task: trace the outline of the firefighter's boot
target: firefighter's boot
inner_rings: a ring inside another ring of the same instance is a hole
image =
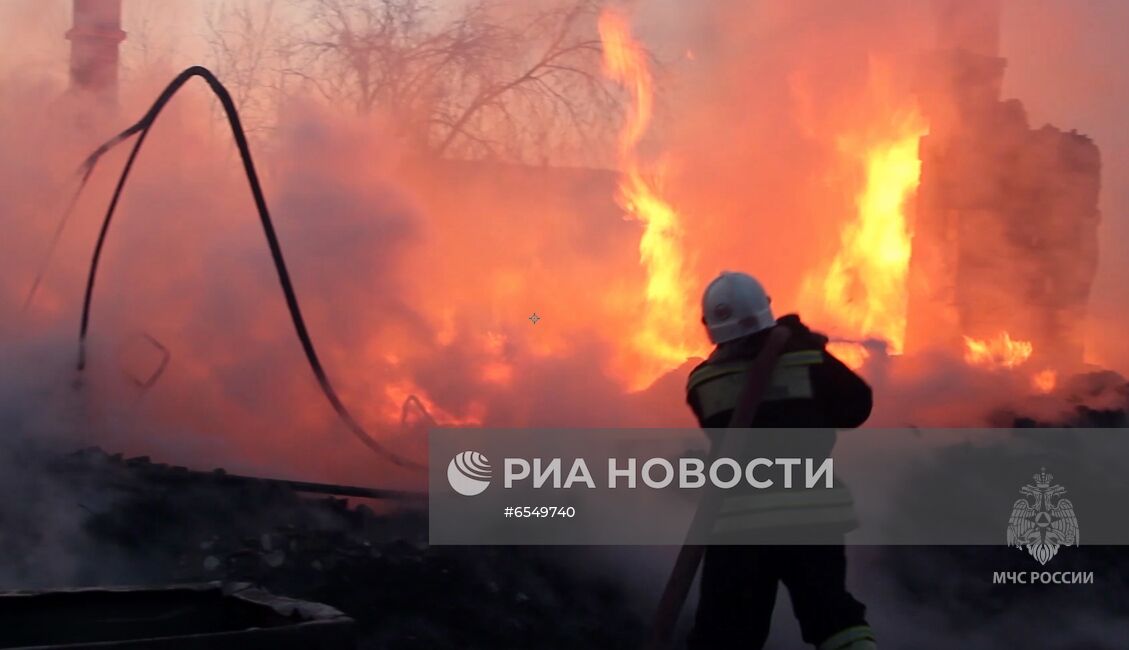
[[[869,626],[854,626],[838,632],[827,639],[818,646],[816,650],[878,650],[873,631]]]

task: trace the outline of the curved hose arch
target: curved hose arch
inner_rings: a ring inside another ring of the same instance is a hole
[[[79,338],[79,355],[77,367],[80,372],[85,368],[86,344],[93,293],[99,264],[111,222],[127,179],[150,129],[163,108],[186,82],[193,77],[203,78],[221,103],[231,128],[251,190],[291,319],[309,365],[324,395],[339,417],[359,440],[373,452],[397,466],[422,470],[423,465],[395,454],[376,441],[358,422],[341,400],[323,367],[304,320],[258,178],[246,137],[233,100],[227,90],[211,71],[201,66],[194,66],[184,70],[172,80],[140,120],[97,148],[83,163],[83,186],[101,156],[133,135],[138,136],[118,181],[102,224],[94,250],[85,288]]]

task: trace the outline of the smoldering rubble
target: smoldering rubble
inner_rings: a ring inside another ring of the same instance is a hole
[[[351,503],[345,499],[308,497],[270,480],[232,482],[224,471],[199,472],[90,448],[64,455],[46,453],[35,444],[9,450],[6,460],[23,468],[15,481],[9,472],[6,486],[22,498],[4,500],[3,571],[6,586],[28,589],[123,584],[179,584],[212,581],[253,583],[267,591],[334,606],[357,621],[358,648],[520,648],[530,638],[538,638],[538,648],[623,647],[641,636],[641,618],[629,608],[621,588],[608,579],[573,571],[570,564],[580,559],[526,548],[430,547],[426,541],[426,514],[377,502]]]

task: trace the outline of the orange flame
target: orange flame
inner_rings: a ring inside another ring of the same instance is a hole
[[[1032,342],[1012,339],[1005,330],[992,339],[976,339],[964,336],[966,347],[964,358],[966,362],[972,365],[990,368],[1014,368],[1025,362],[1031,355],[1033,351]]]
[[[485,409],[480,403],[473,403],[468,407],[466,416],[457,416],[441,408],[427,393],[424,389],[410,380],[404,380],[389,382],[385,387],[385,395],[387,399],[386,410],[383,415],[385,420],[390,421],[400,420],[402,405],[413,396],[432,417],[439,424],[443,426],[467,426],[472,427],[481,426],[485,417]]]
[[[701,332],[695,319],[685,317],[695,312],[691,282],[687,274],[680,215],[661,195],[645,173],[636,150],[651,120],[653,105],[653,80],[645,52],[631,35],[627,17],[610,8],[601,14],[598,27],[603,47],[603,59],[606,74],[625,88],[631,100],[619,138],[619,165],[621,174],[618,201],[631,217],[641,222],[644,228],[639,245],[640,259],[647,276],[643,314],[632,343],[635,358],[630,360],[631,388],[637,390],[650,385],[659,375],[676,367],[691,357],[705,354]]]
[[[826,347],[827,351],[843,362],[847,366],[853,370],[860,370],[870,356],[870,351],[866,347],[859,343],[848,341],[833,341],[828,343]]]
[[[856,198],[857,216],[841,230],[839,250],[824,274],[807,276],[801,285],[800,306],[837,334],[853,338],[874,338],[886,340],[891,354],[902,354],[906,327],[907,279],[911,248],[911,232],[906,214],[907,202],[916,189],[920,178],[919,139],[927,130],[926,122],[917,107],[892,112],[887,126],[879,136],[851,134],[839,138],[840,149],[860,163],[865,171],[865,182]]]
[[[1054,390],[1057,384],[1057,373],[1052,369],[1045,369],[1035,374],[1032,378],[1032,385],[1039,393],[1049,393]]]

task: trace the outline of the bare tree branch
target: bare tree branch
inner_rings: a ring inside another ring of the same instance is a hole
[[[206,29],[205,38],[211,51],[213,70],[225,81],[242,116],[248,132],[252,133],[267,128],[272,119],[276,100],[270,93],[280,91],[281,86],[271,78],[279,69],[279,44],[282,25],[279,16],[277,0],[238,0],[219,4],[205,17]]]
[[[398,129],[400,137],[418,150],[435,156],[507,158],[518,161],[544,161],[560,149],[597,150],[593,144],[610,142],[619,118],[621,97],[601,74],[601,46],[595,28],[602,0],[540,0],[533,9],[519,10],[521,4],[496,0],[468,0],[461,8],[440,10],[425,0],[225,0],[208,19],[207,34],[217,72],[231,85],[236,101],[253,129],[267,127],[284,96],[305,90],[327,102],[362,114],[378,113]]]
[[[581,140],[602,129],[605,136],[616,117],[618,100],[600,73],[600,46],[594,26],[601,6],[599,0],[564,0],[526,15],[513,15],[493,0],[472,0],[456,15],[443,15],[424,0],[304,0],[307,26],[292,48],[305,56],[297,66],[304,71],[299,77],[313,83],[320,94],[339,104],[348,104],[361,115],[378,110],[399,127],[403,137],[429,153],[441,156],[495,155],[503,149],[516,159],[541,158],[548,143],[557,140]]]

